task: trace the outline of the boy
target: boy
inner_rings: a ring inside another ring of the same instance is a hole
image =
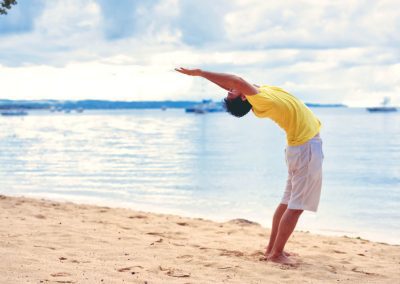
[[[319,135],[321,124],[319,120],[305,104],[290,94],[280,88],[266,85],[260,87],[249,83],[240,77],[230,74],[210,72],[197,69],[176,68],[175,70],[186,75],[203,77],[228,91],[228,95],[224,100],[226,111],[237,117],[242,117],[251,110],[259,118],[270,118],[285,130],[287,138],[286,155],[286,161],[288,168],[288,176],[286,188],[283,197],[274,214],[270,238],[265,254],[266,259],[277,263],[291,265],[295,264],[288,253],[284,252],[284,246],[294,230],[300,216],[304,210],[316,212],[319,203],[322,181],[322,164],[323,158],[322,141]]]

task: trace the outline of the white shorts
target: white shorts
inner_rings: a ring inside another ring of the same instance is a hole
[[[288,168],[288,178],[286,188],[281,203],[284,204],[288,204],[288,208],[291,209],[307,210],[315,212],[317,211],[320,198],[322,182],[322,165],[324,157],[322,149],[322,141],[318,133],[316,136],[304,144],[297,146],[287,146],[285,151],[286,153],[286,161]]]

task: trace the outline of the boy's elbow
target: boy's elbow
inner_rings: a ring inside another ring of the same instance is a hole
[[[234,85],[234,87],[236,90],[243,91],[243,90],[248,83],[241,77],[237,76],[235,76]]]
[[[235,86],[234,88],[240,92],[246,95],[252,95],[258,93],[258,90],[252,85],[242,78],[238,76],[235,77],[237,77],[235,80]]]
[[[242,85],[246,82],[244,79],[238,76],[234,75],[234,79],[233,81],[235,90],[236,89],[240,89]]]

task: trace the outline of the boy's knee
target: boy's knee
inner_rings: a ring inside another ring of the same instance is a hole
[[[292,215],[296,216],[300,216],[303,212],[305,210],[295,209],[287,209],[287,212]]]

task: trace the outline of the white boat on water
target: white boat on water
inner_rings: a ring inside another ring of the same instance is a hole
[[[370,112],[396,112],[397,110],[397,108],[393,106],[389,106],[390,100],[390,98],[389,97],[385,97],[382,102],[381,105],[382,106],[374,107],[370,107],[366,109]]]
[[[11,109],[9,110],[5,110],[1,112],[1,115],[4,116],[23,116],[29,114],[24,110]]]
[[[188,113],[193,113],[202,114],[212,112],[222,112],[224,111],[223,107],[219,104],[210,100],[203,100],[202,103],[186,108],[185,111]]]

